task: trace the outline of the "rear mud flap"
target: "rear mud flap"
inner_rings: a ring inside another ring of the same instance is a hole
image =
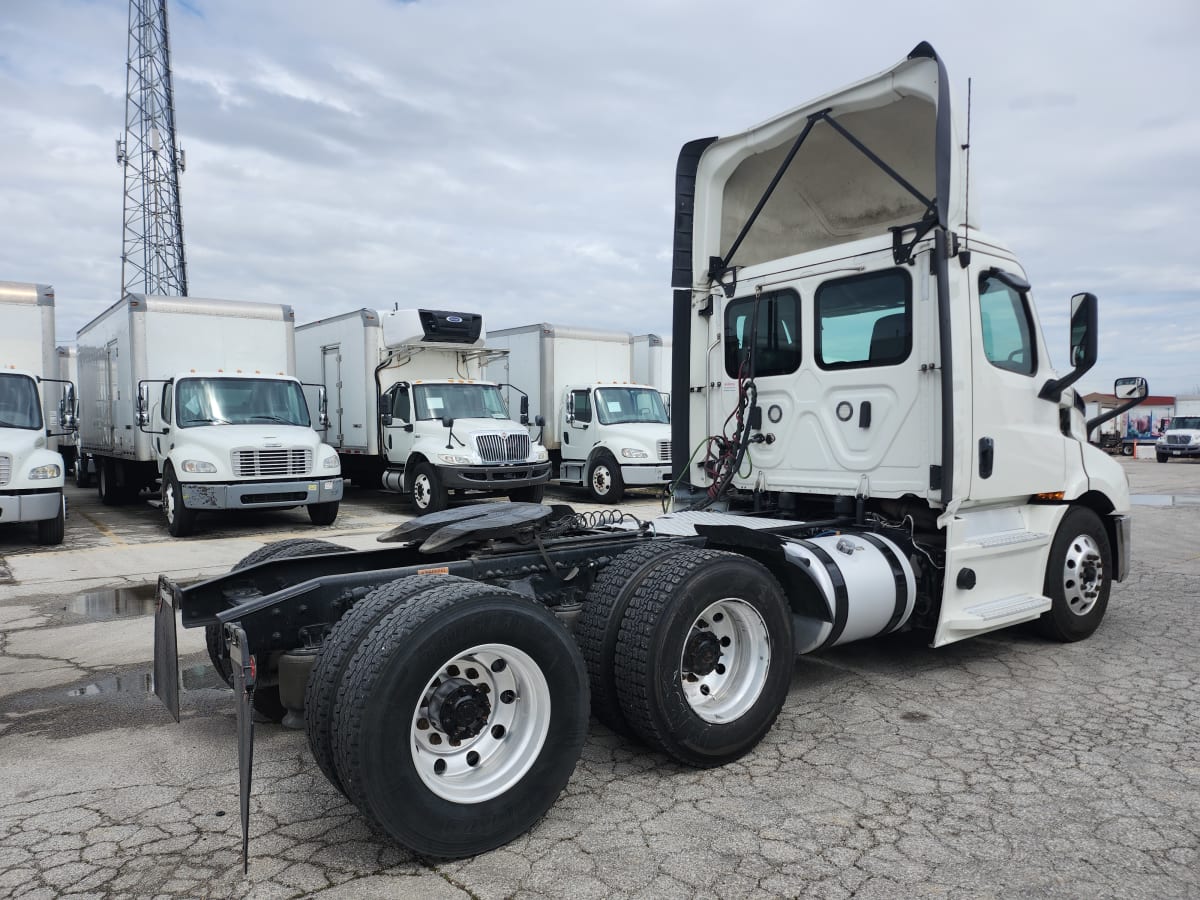
[[[243,629],[235,623],[225,624],[225,629],[232,669],[237,706],[236,711],[238,740],[240,807],[242,838],[243,872],[248,874],[248,849],[249,805],[252,774],[254,726],[253,694],[256,682],[256,664]]]
[[[157,586],[157,601],[154,622],[154,649],[153,676],[155,693],[178,723],[180,719],[179,677],[176,620],[177,607],[174,584],[164,576],[160,575]]]

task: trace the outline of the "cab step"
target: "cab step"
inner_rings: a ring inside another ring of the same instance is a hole
[[[1009,624],[1030,619],[1050,610],[1052,603],[1051,599],[1043,595],[1014,595],[997,599],[963,609],[957,617],[947,623],[949,627],[962,630],[989,630]]]

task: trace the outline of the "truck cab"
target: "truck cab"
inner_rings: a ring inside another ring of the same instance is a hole
[[[39,544],[61,544],[65,534],[64,464],[61,455],[49,446],[50,431],[44,416],[40,378],[32,372],[10,369],[0,371],[0,523],[35,522]]]
[[[275,509],[305,506],[313,524],[328,525],[335,521],[342,492],[339,457],[314,430],[301,384],[297,379],[282,375],[188,371],[161,382],[146,380],[139,385],[138,427],[149,435],[160,478],[162,503],[170,534],[179,537],[190,533],[200,512],[227,509]]]
[[[1168,426],[1157,440],[1155,447],[1156,460],[1160,463],[1164,463],[1173,458],[1200,458],[1200,415],[1178,415],[1172,418]]]
[[[664,399],[657,389],[648,385],[611,382],[566,385],[559,406],[558,431],[561,436],[560,483],[584,486],[598,502],[616,503],[621,500],[626,486],[665,486],[671,479],[670,417]]]

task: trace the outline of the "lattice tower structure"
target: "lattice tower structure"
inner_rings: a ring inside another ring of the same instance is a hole
[[[186,166],[184,154],[177,144],[166,0],[130,0],[129,15],[125,136],[116,141],[116,158],[124,173],[124,198],[121,297],[130,292],[162,295],[187,296],[188,290],[180,199],[179,176]]]

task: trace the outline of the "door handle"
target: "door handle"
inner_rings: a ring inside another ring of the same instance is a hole
[[[387,445],[388,449],[392,449],[392,435],[389,434],[387,437]]]
[[[865,429],[870,427],[871,419],[871,401],[863,401],[860,406],[859,427]]]
[[[994,442],[992,438],[988,437],[984,437],[979,440],[979,474],[982,479],[986,479],[990,477],[993,471],[994,457]]]

